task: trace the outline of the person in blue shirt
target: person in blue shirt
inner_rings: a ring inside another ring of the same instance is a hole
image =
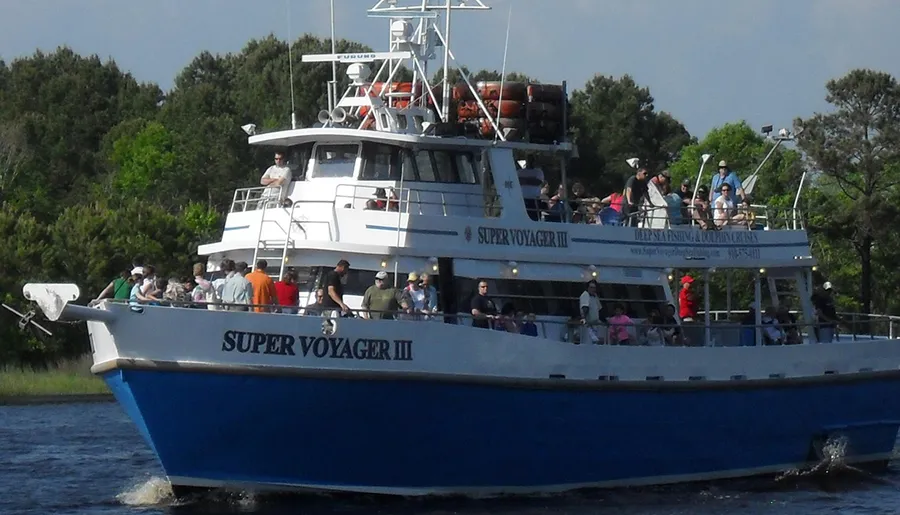
[[[739,204],[737,197],[739,195],[742,201],[745,196],[741,181],[737,174],[729,168],[726,160],[721,160],[718,164],[718,173],[713,176],[710,191],[710,203],[714,202],[721,194],[721,186],[728,183],[731,187],[729,194],[729,198],[735,206]]]

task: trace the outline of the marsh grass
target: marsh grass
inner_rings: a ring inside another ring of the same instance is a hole
[[[79,359],[62,361],[43,370],[33,370],[29,368],[6,367],[0,368],[0,397],[51,396],[63,395],[104,394],[109,392],[104,382],[90,373],[91,359],[89,354]]]

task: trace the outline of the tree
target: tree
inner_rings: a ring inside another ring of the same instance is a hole
[[[140,84],[130,75],[122,72],[113,61],[103,62],[98,56],[82,57],[65,46],[50,54],[36,52],[32,57],[14,60],[5,72],[0,72],[0,121],[13,124],[22,136],[26,147],[32,150],[29,159],[23,162],[14,188],[4,193],[5,200],[26,207],[40,219],[54,219],[60,206],[72,205],[80,199],[106,171],[106,164],[98,154],[104,135],[125,118],[155,114],[162,93],[154,84]]]
[[[111,160],[117,167],[114,177],[114,185],[117,191],[128,197],[141,197],[150,199],[154,203],[161,204],[177,195],[178,189],[173,183],[176,158],[173,149],[173,138],[169,131],[160,122],[149,122],[133,136],[127,135],[120,138],[113,145]]]
[[[648,88],[638,86],[630,76],[626,75],[619,79],[596,74],[586,85],[584,89],[574,91],[571,96],[572,112],[572,125],[575,129],[575,140],[581,157],[573,163],[573,172],[597,194],[602,196],[614,189],[621,189],[627,176],[634,172],[626,163],[627,158],[637,157],[654,169],[666,166],[676,158],[681,147],[694,141],[682,124],[666,113],[655,112],[654,101]]]
[[[745,181],[756,170],[775,143],[763,137],[752,129],[744,120],[738,123],[726,124],[711,130],[701,142],[686,146],[680,150],[679,158],[669,166],[675,186],[684,178],[690,178],[693,185],[698,173],[702,154],[708,153],[714,155],[704,169],[704,183],[709,185],[719,160],[726,160],[731,168]],[[772,207],[786,208],[791,206],[798,189],[803,170],[800,153],[780,146],[759,171],[759,179],[753,191],[754,203],[762,203]]]
[[[4,197],[4,193],[9,190],[18,174],[21,170],[28,156],[27,145],[24,132],[19,124],[0,124],[0,202]]]
[[[851,242],[860,262],[860,304],[863,312],[870,313],[872,304],[873,252],[876,245],[890,236],[900,215],[896,205],[897,187],[900,182],[900,87],[890,74],[868,70],[855,70],[842,77],[828,82],[826,99],[836,110],[828,114],[818,113],[806,120],[798,119],[794,124],[804,129],[799,138],[799,145],[812,165],[822,173],[821,182],[837,194],[832,205],[838,210],[829,212],[832,222],[820,218],[824,230],[841,235]]]

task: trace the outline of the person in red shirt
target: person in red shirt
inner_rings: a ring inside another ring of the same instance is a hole
[[[287,314],[293,314],[297,313],[297,308],[299,304],[299,291],[295,274],[291,271],[287,271],[283,276],[281,281],[275,282],[275,289],[277,302],[281,307],[281,312]]]
[[[693,322],[697,315],[697,300],[695,292],[690,288],[695,279],[689,275],[685,275],[681,280],[682,287],[679,293],[679,316],[683,322]]]

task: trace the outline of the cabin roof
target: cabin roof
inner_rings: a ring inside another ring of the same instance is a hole
[[[542,144],[519,142],[508,142],[459,137],[442,137],[426,135],[414,135],[348,128],[326,128],[322,127],[284,130],[250,136],[248,141],[251,145],[287,147],[305,143],[321,141],[334,142],[352,142],[367,141],[396,144],[419,145],[433,147],[440,146],[477,149],[490,148],[500,148],[545,153],[564,153],[573,151],[573,144],[566,142],[555,144]]]

